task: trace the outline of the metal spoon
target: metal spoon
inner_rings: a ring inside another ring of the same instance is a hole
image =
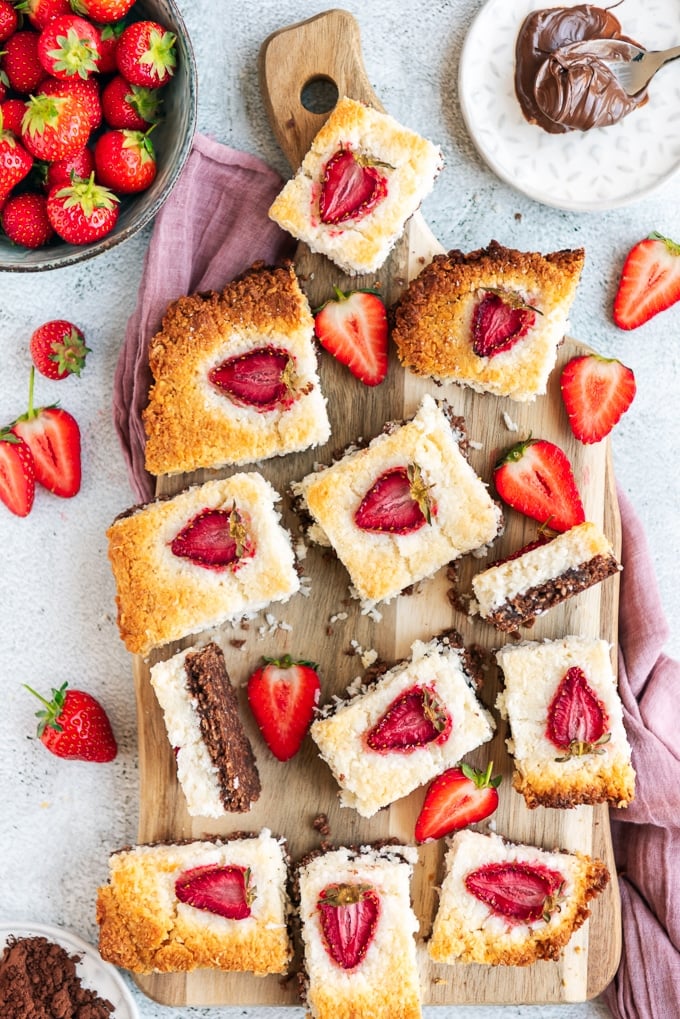
[[[680,57],[680,46],[660,51],[646,51],[628,41],[615,39],[599,39],[578,44],[582,49],[602,61],[612,72],[625,92],[633,97],[643,90],[656,72],[667,63]]]

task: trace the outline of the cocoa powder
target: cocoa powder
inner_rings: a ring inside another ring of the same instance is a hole
[[[75,968],[81,957],[69,954],[63,947],[41,936],[17,938],[12,935],[8,940],[0,962],[0,1016],[4,1019],[109,1019],[115,1006],[83,986]]]

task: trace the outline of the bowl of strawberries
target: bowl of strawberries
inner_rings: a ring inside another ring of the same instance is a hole
[[[188,33],[174,0],[19,0],[0,0],[0,270],[20,273],[64,267],[94,257],[136,233],[154,217],[174,187],[189,154],[195,130],[197,110],[197,76],[195,59]]]

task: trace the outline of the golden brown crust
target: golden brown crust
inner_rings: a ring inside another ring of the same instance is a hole
[[[284,888],[277,897],[277,907],[256,920],[230,921],[191,907],[179,908],[172,889],[175,878],[182,870],[182,865],[172,853],[174,846],[141,847],[112,856],[110,883],[97,889],[96,917],[99,928],[99,951],[104,960],[136,973],[167,972],[185,972],[200,968],[209,968],[233,971],[249,971],[259,975],[286,972],[291,952],[286,920]],[[208,861],[213,862],[215,854],[208,843],[194,843],[189,865],[200,865],[201,847],[208,846]],[[280,881],[281,873],[268,874],[264,870],[257,875],[260,881]]]
[[[624,809],[635,797],[635,773],[629,761],[623,758],[610,760],[607,766],[595,771],[587,771],[579,775],[572,775],[562,781],[554,767],[544,766],[538,769],[515,771],[513,775],[513,787],[522,794],[528,807],[532,809],[539,806],[561,809],[570,808],[583,804],[605,803]]]
[[[394,310],[392,335],[401,363],[416,374],[469,385],[474,388],[521,400],[532,399],[544,390],[548,375],[554,364],[557,345],[563,337],[568,314],[584,264],[584,249],[564,250],[545,255],[507,248],[493,240],[487,247],[465,254],[458,250],[436,256],[410,284]],[[541,312],[526,336],[507,352],[491,357],[481,357],[474,353],[471,343],[471,320],[478,292],[487,289],[507,290]]]
[[[168,474],[247,463],[317,445],[329,437],[328,420],[316,370],[312,315],[292,267],[270,268],[259,263],[226,286],[221,293],[212,292],[181,297],[168,307],[159,332],[152,338],[149,348],[149,364],[154,380],[142,418],[147,436],[145,466],[152,475]],[[286,349],[295,361],[291,382],[295,398],[291,406],[264,412],[236,405],[231,398],[208,381],[209,370],[229,358],[266,345]]]

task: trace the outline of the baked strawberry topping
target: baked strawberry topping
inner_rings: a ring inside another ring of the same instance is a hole
[[[430,494],[430,486],[425,484],[421,471],[417,464],[410,464],[406,467],[402,466],[390,469],[381,474],[365,495],[355,514],[355,522],[361,530],[406,534],[412,533],[429,523],[437,511]]]
[[[208,372],[209,381],[238,405],[252,407],[261,412],[287,408],[295,401],[294,382],[295,360],[286,349],[267,345],[225,360]]]
[[[519,862],[497,862],[487,864],[467,874],[464,883],[468,892],[491,908],[492,912],[514,923],[529,923],[542,919],[548,922],[552,914],[560,909],[560,898],[564,883],[563,875],[542,865]]]
[[[175,883],[175,893],[179,901],[200,909],[234,920],[245,919],[251,915],[251,907],[256,895],[251,872],[248,868],[236,865],[221,865],[215,864],[192,868],[182,873]]]
[[[449,737],[453,723],[452,717],[437,693],[433,685],[413,686],[401,694],[390,704],[385,712],[372,728],[366,734],[366,743],[370,749],[379,752],[396,752],[410,753],[423,746],[442,743]]]
[[[380,172],[377,164],[368,157],[356,154],[349,147],[341,147],[327,162],[323,174],[319,199],[319,211],[322,222],[329,224],[337,224],[350,219],[358,219],[370,213],[387,194],[387,179]]]
[[[472,324],[472,349],[478,357],[491,357],[509,349],[525,335],[534,324],[536,317],[536,310],[526,305],[517,295],[505,291],[485,290],[474,309]]]
[[[237,570],[244,560],[253,557],[255,550],[254,541],[249,533],[241,513],[234,504],[230,510],[204,509],[185,525],[170,543],[171,551],[178,557],[187,559],[199,566],[218,570],[223,569]]]
[[[611,735],[608,731],[609,721],[605,707],[590,685],[582,669],[578,667],[571,667],[563,677],[549,706],[546,733],[547,738],[559,749],[566,752],[564,757],[557,758],[558,761],[567,760],[571,757],[594,753],[604,753],[603,744],[609,741]]]
[[[328,885],[319,895],[317,906],[325,948],[331,958],[337,965],[346,970],[353,969],[361,963],[374,937],[380,913],[380,899],[374,888],[365,884],[344,883]]]

